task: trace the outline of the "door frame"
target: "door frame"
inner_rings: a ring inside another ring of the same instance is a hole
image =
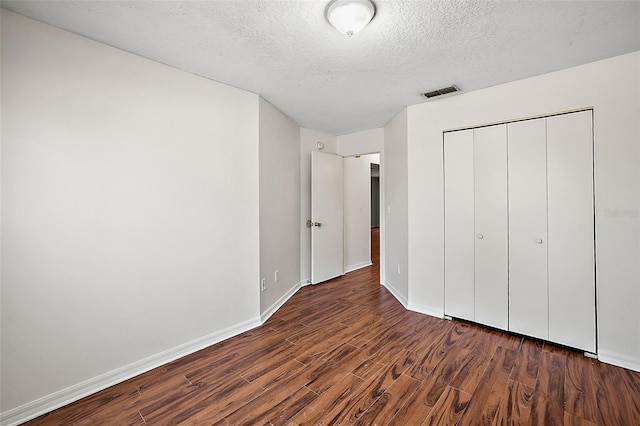
[[[380,174],[379,179],[379,209],[380,229],[379,250],[380,256],[379,260],[380,264],[379,271],[379,284],[383,286],[385,273],[385,231],[386,227],[385,202],[385,188],[384,149],[372,151],[367,151],[355,154],[343,155],[343,158],[374,154],[379,154],[380,158],[379,171]]]

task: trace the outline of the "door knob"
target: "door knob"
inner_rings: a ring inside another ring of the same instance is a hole
[[[543,242],[544,241],[540,238],[538,238],[537,240],[536,238],[536,243],[538,244],[542,244]]]
[[[483,234],[478,234],[477,238],[479,239],[483,239],[484,238]]]

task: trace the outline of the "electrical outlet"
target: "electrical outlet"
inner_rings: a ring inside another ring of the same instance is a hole
[[[261,291],[265,291],[266,287],[266,278],[262,278],[261,281]]]
[[[274,275],[274,281],[277,282],[279,277],[279,270],[275,270]]]

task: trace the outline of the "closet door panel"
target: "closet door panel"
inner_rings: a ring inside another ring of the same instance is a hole
[[[474,137],[475,241],[475,321],[483,324],[502,329],[508,329],[508,284],[507,187],[507,125],[499,125],[474,129]]]
[[[547,216],[546,183],[546,132],[545,119],[536,119],[508,124],[508,175],[509,231],[509,329],[516,332],[548,340],[548,299],[547,276]]]
[[[444,133],[444,178],[445,200],[445,314],[451,316],[474,321],[474,225],[473,142],[473,129],[464,131]]]
[[[548,262],[549,296],[549,340],[595,353],[595,312],[593,167],[592,111],[585,111],[547,118],[547,132],[548,216]]]

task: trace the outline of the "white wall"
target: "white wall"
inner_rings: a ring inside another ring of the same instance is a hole
[[[384,129],[384,152],[382,157],[384,178],[382,185],[384,189],[383,215],[385,229],[384,250],[385,250],[383,283],[406,307],[408,302],[408,212],[407,183],[408,176],[407,169],[408,148],[407,139],[407,110],[405,109],[386,125]]]
[[[264,99],[260,98],[259,106],[260,170],[259,174],[260,200],[260,276],[266,280],[266,288],[261,294],[260,301],[261,315],[263,320],[272,314],[299,288],[300,274],[300,233],[298,224],[300,213],[300,172],[299,127]],[[275,281],[275,270],[278,270],[278,281]]]
[[[303,286],[310,282],[311,272],[311,230],[306,227],[306,221],[311,218],[311,152],[317,150],[317,142],[323,142],[324,146],[322,152],[337,154],[337,140],[336,136],[326,134],[313,130],[304,128],[300,128],[300,202],[301,202],[299,227],[300,233],[300,281]]]
[[[371,265],[371,163],[380,164],[380,154],[368,154],[368,155],[345,157],[344,162],[344,259],[345,273],[367,266]]]
[[[153,62],[2,10],[1,94],[2,98],[2,283],[1,310],[2,368],[1,373],[3,424],[28,417],[176,357],[257,325],[260,313],[259,278],[258,96]]]
[[[384,128],[377,128],[374,129],[358,132],[337,137],[337,153],[340,155],[345,157],[355,155],[378,153],[382,153],[384,146]]]
[[[598,351],[600,359],[640,371],[640,213],[640,57],[640,51],[630,54],[507,84],[409,107],[408,111],[409,225],[409,305],[412,309],[439,316],[443,315],[444,304],[443,269],[443,196],[442,173],[442,130],[474,126],[588,107],[594,107],[595,179],[596,201]],[[386,142],[387,153],[392,144]]]

